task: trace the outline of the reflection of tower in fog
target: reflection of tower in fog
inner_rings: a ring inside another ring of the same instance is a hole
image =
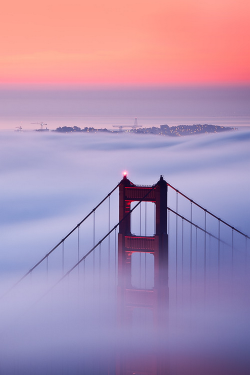
[[[140,348],[133,350],[133,345],[120,350],[117,356],[117,374],[166,374],[166,370],[157,351],[157,338],[160,331],[166,327],[168,304],[168,248],[167,225],[167,184],[162,177],[154,187],[138,186],[131,183],[125,175],[119,187],[119,218],[120,224],[118,238],[118,321],[121,326],[128,330],[131,339],[144,330],[152,332],[150,338],[154,343],[150,352],[145,352]],[[146,229],[146,216],[145,219],[145,235],[141,235],[141,204],[136,208],[140,213],[140,235],[131,234],[131,202],[153,202],[155,206],[155,231],[154,235],[147,236]]]

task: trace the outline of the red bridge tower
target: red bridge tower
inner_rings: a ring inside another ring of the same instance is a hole
[[[119,218],[120,224],[118,238],[118,319],[123,327],[128,327],[132,325],[133,312],[135,308],[150,309],[153,313],[153,321],[152,323],[157,333],[164,327],[166,327],[168,306],[168,247],[167,224],[167,182],[161,177],[157,184],[151,187],[134,185],[125,175],[119,186]],[[156,206],[155,236],[136,236],[131,233],[131,217],[130,213],[131,205],[135,201],[153,202]],[[154,285],[152,289],[141,289],[133,287],[131,281],[131,257],[134,252],[154,254]],[[155,375],[166,374],[166,369],[164,365],[153,356],[150,360],[141,357],[141,359],[131,358],[131,354],[121,353],[117,362],[117,375],[142,374],[150,374]]]

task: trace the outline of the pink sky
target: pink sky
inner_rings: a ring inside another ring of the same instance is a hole
[[[13,84],[23,84],[104,85],[161,85],[214,84],[250,84],[250,79],[250,4],[249,0],[211,0],[207,1],[187,0],[128,0],[124,1],[110,0],[45,0],[38,2],[31,0],[11,0],[1,4],[0,25],[0,83],[4,85]]]

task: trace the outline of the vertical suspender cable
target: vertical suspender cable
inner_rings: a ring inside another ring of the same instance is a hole
[[[147,203],[145,200],[145,237],[147,234]],[[145,251],[145,253],[145,290],[146,288],[146,257],[147,255]]]
[[[177,271],[178,265],[178,260],[177,245],[178,229],[178,215],[176,215],[176,308],[177,306],[177,295],[178,279],[177,281],[178,275]],[[178,191],[176,191],[176,211],[178,214]]]
[[[142,254],[140,251],[139,269],[139,286],[141,289],[141,283],[142,279],[141,281],[142,277],[142,259],[141,258]]]
[[[95,210],[93,213],[93,246],[95,246]]]
[[[196,243],[195,248],[195,268],[196,282],[196,286],[197,284],[197,270],[198,266],[197,268],[198,258],[197,260],[198,256],[198,239],[197,226],[196,229],[196,238],[195,245]]]
[[[193,203],[191,200],[191,215],[190,222],[191,220],[190,229],[190,261],[191,273],[192,271],[192,219],[193,215],[192,208],[193,208],[192,203]]]
[[[156,235],[156,204],[154,204],[154,235]]]
[[[116,261],[117,257],[116,250],[116,227],[115,229],[115,259],[114,257],[115,261],[115,275],[114,273],[115,277],[115,284],[116,282],[116,270],[117,272],[116,267]]]
[[[110,275],[110,234],[108,237],[108,279]],[[110,202],[110,197],[109,195],[109,200],[108,202],[109,206],[109,210],[108,225],[108,231],[110,232],[111,219]]]
[[[46,268],[47,278],[47,282],[48,280],[48,274],[49,264],[49,260],[47,255],[46,262]]]
[[[182,217],[182,246],[181,244],[182,252],[182,304],[183,302],[183,289],[184,279],[183,281],[184,275],[184,245],[183,247],[184,243],[184,221]]]
[[[234,261],[234,236],[233,238],[234,232],[234,228],[232,228],[232,261],[231,259],[232,263],[232,271],[231,269],[232,275],[232,279],[231,279],[233,282],[234,267],[233,269]]]
[[[77,232],[77,262],[79,262],[80,258],[80,225],[78,225]],[[77,272],[77,280],[78,284],[77,284],[78,300],[78,306],[79,308],[79,304],[80,298],[79,299],[80,294],[79,283],[80,285],[79,280],[80,273],[79,270],[80,265],[78,263]]]
[[[220,284],[220,254],[221,256],[220,251],[220,220],[218,220],[218,285],[219,283],[218,288],[219,290]]]
[[[142,234],[142,226],[141,223],[142,225],[141,220],[141,208],[142,206],[140,202],[140,237]]]
[[[142,254],[140,251],[140,267],[139,272],[140,282],[139,284],[141,289],[141,276],[142,278],[141,271],[141,267],[142,269],[141,264],[141,260]],[[142,203],[140,203],[139,207],[140,205],[140,237],[142,234],[141,215]]]
[[[205,231],[204,236],[205,234],[204,243],[204,283],[205,297],[205,301],[206,299],[206,260],[207,262],[206,257],[206,229],[207,231],[206,226],[206,215],[207,211],[205,209]]]
[[[192,265],[193,261],[192,250],[192,219],[193,215],[192,208],[193,208],[192,203],[193,203],[191,200],[191,213],[190,217],[191,215],[190,222],[191,220],[190,229],[190,300],[192,296],[191,297],[192,291],[192,281],[193,283],[192,276]]]
[[[167,227],[168,225],[168,235],[170,235],[170,210],[168,210]]]
[[[83,265],[83,273],[84,281],[83,279],[84,285],[85,287],[85,260],[84,258]]]
[[[79,234],[80,230],[80,226],[78,226],[78,230],[77,234],[78,238],[78,243],[77,256],[78,261],[77,259],[78,263],[79,262],[80,256],[80,232]],[[79,264],[78,266],[78,282],[79,280]]]
[[[62,243],[62,275],[64,275],[64,240]]]
[[[245,235],[245,275],[247,275],[248,267],[248,255],[247,242],[247,238]]]
[[[80,228],[78,225],[78,230],[77,234],[78,238],[78,242],[77,257],[79,263],[80,255],[80,237],[79,228]]]
[[[100,242],[99,249],[99,293],[100,295],[101,281],[101,244]]]
[[[93,246],[95,246],[95,210],[93,213]],[[93,251],[93,279],[95,276],[95,251]]]

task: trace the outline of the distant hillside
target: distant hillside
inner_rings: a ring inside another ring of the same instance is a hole
[[[62,126],[64,127],[59,127],[54,131],[62,133],[83,132],[107,132],[109,131],[105,128],[106,129],[96,129],[92,127],[86,127],[82,129],[81,128],[76,126],[72,127],[66,126]]]
[[[192,125],[183,125],[173,126],[169,127],[168,125],[162,125],[159,127],[135,128],[130,129],[132,130],[126,130],[126,132],[140,134],[153,134],[167,136],[179,136],[192,135],[206,133],[216,133],[220,132],[237,130],[237,128],[205,124],[204,125],[198,124]],[[92,133],[102,132],[115,133],[121,133],[125,131],[119,131],[109,130],[105,128],[103,129],[96,129],[92,127],[86,127],[82,129],[76,126],[73,127],[65,126],[63,127],[59,127],[54,131],[62,133],[77,133],[81,132]]]
[[[193,125],[183,125],[173,126],[169,127],[168,125],[162,125],[159,127],[146,128],[132,129],[130,132],[142,134],[147,133],[151,134],[155,134],[169,136],[182,136],[195,134],[210,133],[215,133],[227,131],[237,130],[237,128],[228,127],[213,125],[204,124],[204,125],[199,124],[195,124]]]

